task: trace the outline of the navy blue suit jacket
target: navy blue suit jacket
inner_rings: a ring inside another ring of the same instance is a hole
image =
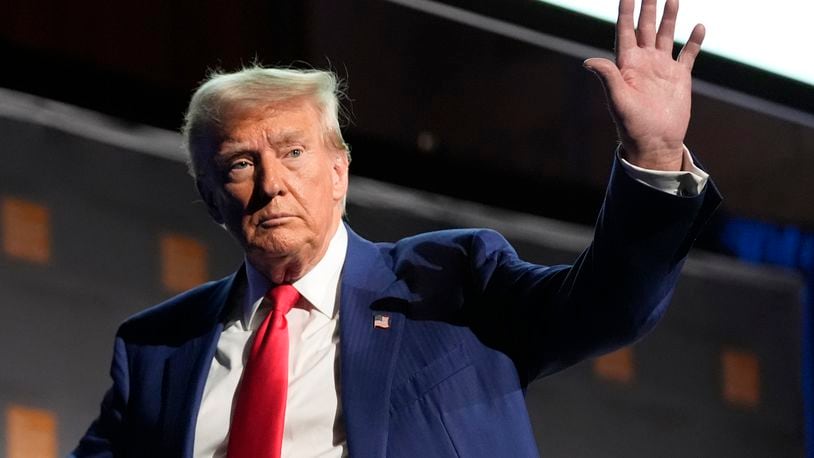
[[[540,266],[522,261],[501,234],[488,230],[452,230],[419,235],[391,243],[373,244],[349,231],[348,252],[341,279],[340,312],[341,398],[350,456],[355,457],[456,457],[538,456],[538,452],[524,403],[525,388],[535,378],[558,371],[583,359],[631,343],[653,328],[668,304],[684,258],[699,229],[721,198],[710,182],[698,197],[675,197],[650,188],[632,179],[616,164],[596,228],[594,241],[572,266]],[[113,386],[105,396],[99,418],[91,426],[74,453],[78,456],[190,457],[201,396],[233,289],[241,282],[242,271],[217,282],[208,283],[128,319],[116,335],[112,370]],[[389,330],[372,326],[375,312],[390,315]]]

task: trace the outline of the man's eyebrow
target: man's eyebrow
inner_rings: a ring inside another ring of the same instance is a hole
[[[254,150],[248,143],[231,137],[226,137],[222,142],[216,155],[219,160],[227,160],[235,156],[247,154]],[[303,139],[306,135],[306,131],[299,129],[274,132],[265,132],[266,143],[272,146],[279,146],[303,141]]]
[[[219,147],[216,152],[216,155],[230,155],[240,151],[244,151],[248,149],[246,143],[232,137],[226,136],[220,143]]]
[[[297,130],[287,130],[276,132],[265,132],[266,141],[272,146],[276,145],[287,144],[300,141],[305,137],[305,130],[295,129]]]

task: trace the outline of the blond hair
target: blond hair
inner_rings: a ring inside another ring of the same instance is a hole
[[[224,118],[235,108],[251,110],[300,97],[310,97],[321,114],[327,143],[340,150],[344,150],[350,160],[350,150],[342,136],[339,120],[341,106],[339,100],[343,95],[343,86],[341,81],[332,71],[279,68],[268,68],[260,66],[251,66],[233,73],[212,72],[193,94],[186,114],[182,131],[185,146],[189,153],[189,171],[196,179],[203,173],[198,156],[207,137],[218,131],[228,119]]]

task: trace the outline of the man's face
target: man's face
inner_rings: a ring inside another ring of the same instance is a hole
[[[197,184],[214,218],[225,225],[244,248],[250,262],[277,283],[294,281],[308,271],[323,255],[341,217],[341,202],[347,190],[348,161],[345,151],[334,148],[328,141],[321,115],[309,98],[298,98],[257,109],[232,112],[227,118],[211,156],[200,158],[207,163],[206,175]]]

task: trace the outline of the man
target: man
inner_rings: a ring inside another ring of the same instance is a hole
[[[666,308],[689,245],[720,198],[682,145],[690,115],[690,71],[703,39],[703,27],[697,25],[678,60],[671,58],[677,1],[669,0],[657,31],[655,0],[644,0],[637,30],[633,25],[633,0],[621,0],[617,31],[617,62],[591,58],[584,63],[602,79],[622,143],[592,244],[572,266],[541,267],[523,262],[499,234],[484,230],[462,230],[423,234],[390,244],[374,244],[358,237],[341,220],[348,183],[349,156],[337,122],[336,82],[330,73],[256,68],[210,78],[192,97],[184,131],[198,188],[213,218],[228,229],[245,250],[245,264],[232,276],[197,288],[126,320],[117,333],[111,376],[115,382],[103,401],[102,411],[74,452],[76,456],[335,456],[371,457],[388,456],[537,456],[523,397],[527,383],[584,359],[634,341],[653,327]]]

